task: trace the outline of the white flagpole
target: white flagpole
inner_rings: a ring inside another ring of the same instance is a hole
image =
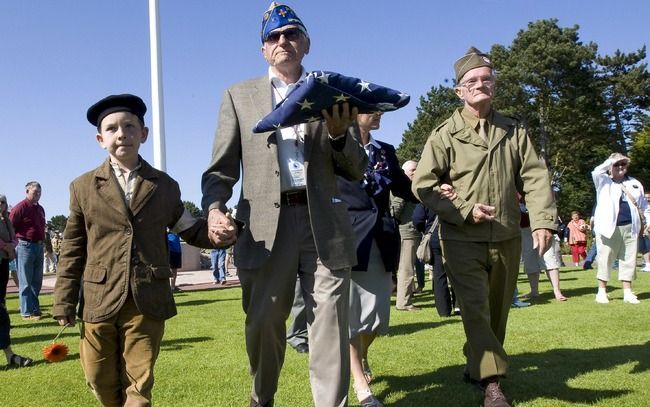
[[[162,75],[162,70],[160,46],[158,0],[149,0],[150,40],[151,76],[152,98],[152,127],[153,139],[154,167],[162,171],[166,171],[166,161],[163,100]]]

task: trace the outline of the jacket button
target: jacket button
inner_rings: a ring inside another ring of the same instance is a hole
[[[125,234],[128,235],[132,234],[131,233],[131,229],[130,228],[126,228],[125,230]]]
[[[275,174],[276,176],[280,176],[280,171],[276,170],[275,169]]]
[[[274,205],[275,208],[280,208],[280,204],[277,202],[275,202]]]

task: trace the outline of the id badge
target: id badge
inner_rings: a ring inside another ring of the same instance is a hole
[[[297,161],[292,161],[290,164],[291,183],[293,187],[303,186],[307,185],[306,184],[304,169],[304,164]]]

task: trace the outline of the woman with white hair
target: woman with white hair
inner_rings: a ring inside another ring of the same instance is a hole
[[[644,195],[643,187],[639,181],[627,175],[627,169],[630,162],[629,158],[619,153],[612,153],[607,160],[595,168],[592,172],[592,176],[597,192],[597,200],[595,212],[595,222],[594,231],[596,235],[598,273],[598,292],[596,296],[596,302],[604,304],[610,302],[605,289],[609,280],[614,260],[619,259],[618,277],[622,282],[624,294],[623,298],[624,302],[638,305],[639,301],[631,288],[631,283],[636,277],[636,264],[638,236],[644,227],[641,217],[650,218],[650,209]],[[645,225],[646,232],[650,229]]]

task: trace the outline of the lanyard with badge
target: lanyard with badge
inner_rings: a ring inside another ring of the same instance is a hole
[[[292,186],[297,187],[306,185],[304,166],[304,136],[305,132],[302,124],[298,124],[291,127],[285,128],[280,130],[282,140],[293,139],[294,153],[288,160],[288,167],[290,174]],[[286,95],[283,97],[279,90],[272,81],[271,83],[272,87],[279,101],[275,104],[278,105],[286,98]]]

